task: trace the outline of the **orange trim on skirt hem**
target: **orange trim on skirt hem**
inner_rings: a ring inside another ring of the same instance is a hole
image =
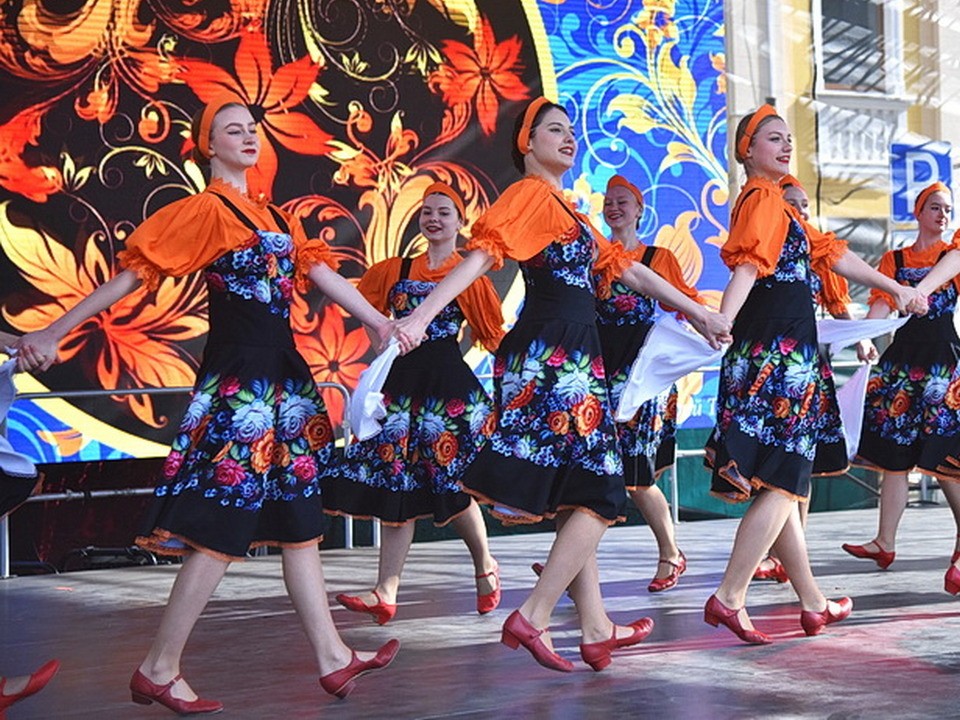
[[[752,490],[767,490],[777,492],[797,502],[806,502],[810,499],[806,496],[800,496],[764,481],[757,477],[753,477],[745,484],[733,478],[729,473],[729,469],[736,466],[736,461],[730,460],[726,465],[716,471],[722,478],[735,487],[740,489],[741,493],[724,493],[711,490],[710,495],[730,503],[740,503],[750,501],[753,497]]]
[[[534,515],[525,510],[520,509],[495,500],[479,492],[461,485],[462,490],[476,499],[481,504],[492,506],[498,505],[517,512],[517,516],[501,514],[491,509],[490,514],[501,522],[504,526],[523,525],[534,525],[544,520],[554,520],[559,512],[568,510],[582,512],[590,515],[610,527],[615,524],[626,520],[626,515],[620,516],[612,520],[600,515],[595,511],[585,506],[573,505],[567,505],[559,506],[556,512],[549,512],[542,515]]]
[[[225,562],[242,562],[246,560],[246,556],[233,556],[216,551],[201,545],[184,536],[167,531],[156,527],[150,536],[136,536],[135,544],[144,549],[159,555],[178,557],[185,556],[197,551]],[[268,540],[254,542],[250,544],[249,549],[261,547],[279,547],[283,549],[299,549],[321,544],[324,536],[320,534],[317,538],[296,543],[286,543]],[[180,548],[170,548],[162,545],[169,540],[176,540],[190,547]]]

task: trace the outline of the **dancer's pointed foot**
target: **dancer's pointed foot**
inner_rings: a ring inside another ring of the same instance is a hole
[[[355,612],[363,612],[372,615],[378,624],[383,625],[390,621],[396,613],[398,606],[394,603],[385,603],[375,588],[372,592],[372,594],[377,603],[370,605],[366,604],[360,596],[353,596],[342,593],[335,596],[336,601],[344,607]]]
[[[844,597],[836,601],[828,601],[825,609],[820,612],[805,610],[801,612],[800,623],[806,635],[811,636],[819,634],[825,626],[845,619],[852,613],[853,601],[848,597]]]
[[[754,629],[744,607],[733,609],[726,606],[715,595],[711,595],[704,609],[704,618],[705,622],[715,627],[721,624],[725,626],[739,638],[746,643],[759,645],[773,643],[772,639],[764,633]]]
[[[378,649],[377,653],[373,657],[363,661],[357,656],[356,651],[352,651],[351,660],[345,667],[319,678],[319,682],[324,691],[341,699],[347,697],[354,688],[356,679],[366,673],[387,667],[395,658],[400,648],[399,640],[392,639]]]
[[[891,565],[895,558],[895,551],[887,551],[875,540],[863,545],[857,545],[845,543],[841,546],[843,550],[855,557],[862,559],[869,559],[875,561],[880,569],[885,569]]]

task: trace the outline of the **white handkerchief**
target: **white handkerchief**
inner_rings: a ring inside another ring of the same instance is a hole
[[[865,395],[870,373],[870,365],[864,363],[836,392],[836,396],[848,453],[848,459],[852,460],[857,453],[863,419]]]
[[[818,339],[820,343],[828,345],[832,355],[847,346],[865,339],[869,339],[895,331],[909,320],[910,316],[876,319],[861,319],[857,320],[828,318],[817,321],[817,327]]]
[[[666,314],[660,317],[648,334],[631,369],[630,374],[616,410],[615,418],[619,422],[626,422],[634,416],[641,405],[669,388],[682,377],[702,367],[718,363],[725,349],[713,350],[705,339],[671,314]]]
[[[14,449],[7,439],[5,433],[0,433],[0,468],[8,475],[20,477],[34,477],[38,474],[34,463],[28,458]],[[16,368],[16,359],[10,359],[0,365],[0,428],[4,425],[10,408],[16,395],[16,390],[12,379]]]
[[[376,435],[382,429],[379,420],[386,416],[386,410],[383,400],[382,388],[394,361],[400,355],[400,348],[396,339],[391,339],[388,345],[361,374],[356,388],[351,398],[347,411],[347,418],[355,440],[366,440]]]

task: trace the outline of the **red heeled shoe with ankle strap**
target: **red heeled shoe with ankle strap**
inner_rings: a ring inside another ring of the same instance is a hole
[[[58,672],[60,665],[58,660],[54,659],[49,661],[31,674],[24,688],[17,693],[5,694],[6,678],[0,678],[0,717],[3,717],[6,709],[19,701],[35,694],[42,690]]]
[[[400,642],[395,639],[391,639],[379,649],[373,658],[363,661],[358,658],[355,651],[352,652],[350,663],[345,667],[319,678],[319,682],[324,691],[341,699],[345,698],[351,693],[355,686],[354,680],[364,674],[387,667],[395,658],[400,648]]]
[[[879,549],[875,551],[868,550],[865,545],[856,545],[845,543],[841,546],[843,550],[855,557],[862,559],[869,559],[875,561],[880,569],[885,569],[891,565],[895,558],[895,551],[885,551],[875,540],[871,543]]]
[[[649,593],[661,592],[674,587],[677,583],[680,576],[687,570],[687,564],[685,556],[681,550],[679,553],[679,561],[676,563],[670,560],[661,558],[657,562],[671,566],[671,571],[669,575],[663,578],[653,578],[647,587]]]
[[[783,565],[776,557],[769,556],[763,560],[772,562],[772,567],[764,569],[759,566],[753,575],[753,579],[758,581],[771,580],[781,584],[785,583],[789,581],[789,577]]]
[[[802,611],[800,619],[801,626],[807,636],[814,636],[819,634],[825,626],[845,619],[852,613],[853,602],[851,598],[844,597],[834,602],[840,607],[836,613],[832,612],[829,601],[825,610],[820,612],[812,611]]]
[[[724,605],[716,596],[712,595],[707,602],[704,609],[704,618],[705,622],[715,627],[721,624],[726,627],[745,643],[756,645],[769,644],[773,642],[772,638],[760,631],[747,629],[742,626],[738,614],[742,608],[732,609]]]
[[[494,589],[490,593],[480,594],[478,589],[476,607],[478,613],[482,615],[489,613],[498,607],[501,600],[501,583],[500,578],[499,565],[497,564],[492,571],[475,576],[477,581],[487,577],[493,577],[494,585]]]
[[[951,564],[946,573],[944,579],[944,587],[945,591],[954,596],[960,594],[960,572],[955,565]]]
[[[377,603],[373,605],[368,605],[363,602],[361,598],[342,593],[335,596],[336,601],[344,607],[351,611],[358,612],[367,613],[373,616],[375,620],[379,625],[383,625],[390,621],[395,615],[397,610],[397,605],[384,602],[377,591],[373,589],[372,593],[377,600]]]
[[[176,675],[173,679],[162,685],[152,682],[138,668],[132,677],[129,685],[133,702],[142,705],[151,705],[154,701],[180,715],[214,714],[223,711],[223,704],[218,701],[208,700],[201,698],[190,701],[171,696],[171,688],[182,678],[181,674]]]
[[[572,672],[573,664],[548,648],[540,638],[545,631],[536,628],[516,610],[507,619],[502,628],[501,642],[512,649],[516,649],[521,645],[528,650],[537,662],[546,668],[563,672]]]
[[[651,632],[654,626],[653,618],[644,617],[627,625],[635,630],[631,635],[617,638],[617,625],[614,625],[611,637],[607,640],[591,643],[580,643],[581,659],[594,670],[598,672],[610,665],[612,652],[617,649],[633,646],[643,641]]]

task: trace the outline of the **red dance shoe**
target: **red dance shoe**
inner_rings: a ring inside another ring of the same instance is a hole
[[[681,550],[679,554],[679,562],[675,563],[666,559],[661,559],[657,562],[670,565],[672,569],[669,575],[663,578],[653,578],[648,586],[648,593],[660,592],[674,587],[677,583],[680,576],[687,570],[687,563],[685,557]]]
[[[512,649],[516,649],[521,645],[530,652],[538,663],[547,668],[563,672],[572,672],[573,664],[548,648],[540,638],[544,631],[536,628],[516,610],[507,619],[502,628],[501,642]]]
[[[960,560],[960,551],[954,551],[951,557],[950,564],[952,565],[956,563],[959,558]]]
[[[763,570],[759,565],[753,576],[753,580],[773,580],[781,584],[789,581],[789,577],[781,562],[777,558],[769,555],[764,561],[768,560],[772,562],[773,566]]]
[[[369,660],[361,661],[353,650],[350,663],[345,667],[319,678],[320,685],[326,692],[342,699],[348,696],[355,686],[354,680],[362,675],[388,666],[395,658],[400,648],[400,642],[395,639],[391,639],[379,649],[374,657]]]
[[[0,718],[4,715],[5,710],[15,703],[37,693],[43,689],[55,675],[60,667],[59,661],[55,659],[47,662],[31,675],[25,687],[17,693],[11,694],[4,694],[6,678],[0,678]]]
[[[486,594],[480,594],[478,591],[476,604],[477,612],[482,615],[489,613],[498,607],[501,599],[501,585],[498,563],[491,572],[475,576],[477,580],[492,576],[494,580],[494,590]]]
[[[645,617],[627,625],[635,630],[631,635],[618,638],[616,634],[617,628],[615,624],[610,638],[606,640],[592,643],[580,643],[580,649],[581,657],[585,663],[598,672],[607,667],[611,662],[611,655],[614,650],[635,645],[643,641],[650,633],[654,626],[653,618]]]
[[[531,564],[532,571],[539,577],[541,576],[545,568],[543,564],[539,562],[535,562]]]
[[[960,594],[960,572],[955,565],[951,565],[948,569],[944,578],[944,590],[954,596]]]
[[[373,605],[366,605],[359,597],[349,595],[342,593],[335,596],[336,601],[344,607],[355,612],[364,612],[373,616],[375,620],[379,625],[383,625],[390,621],[395,615],[397,610],[397,605],[384,603],[377,591],[373,589],[372,593],[377,600],[377,603]]]
[[[743,628],[738,616],[740,609],[729,609],[713,594],[705,605],[704,614],[705,622],[715,627],[721,624],[726,627],[745,643],[757,645],[769,644],[774,641],[766,634],[757,630],[751,630]]]
[[[840,611],[836,613],[831,612],[829,601],[826,609],[822,612],[808,611],[802,611],[800,619],[801,626],[807,636],[811,636],[818,635],[826,625],[840,621],[848,617],[851,613],[853,605],[853,601],[848,597],[844,597],[836,601]]]
[[[878,549],[878,551],[870,551],[863,545],[856,545],[845,543],[842,545],[842,549],[851,555],[858,558],[874,560],[880,569],[885,569],[892,564],[895,558],[895,552],[883,550],[879,544],[874,541],[873,543]]]
[[[172,686],[183,677],[179,674],[166,684],[160,685],[154,683],[145,676],[138,668],[132,677],[129,685],[133,702],[142,705],[149,705],[156,702],[181,715],[214,714],[223,711],[223,704],[219,702],[200,698],[190,701],[173,697],[170,693]]]

